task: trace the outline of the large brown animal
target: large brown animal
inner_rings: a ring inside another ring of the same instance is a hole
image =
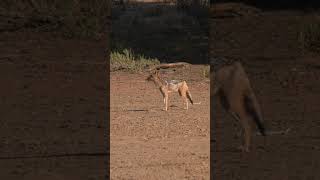
[[[265,128],[263,124],[263,118],[260,106],[253,90],[251,86],[247,75],[241,63],[240,62],[225,58],[213,58],[211,61],[211,98],[218,96],[222,105],[232,116],[234,118],[240,122],[244,130],[244,144],[241,148],[244,152],[249,152],[251,140],[252,130],[250,124],[250,120],[254,121],[262,135],[266,135]]]

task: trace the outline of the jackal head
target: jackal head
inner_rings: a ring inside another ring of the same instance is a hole
[[[159,72],[157,71],[155,71],[151,73],[146,79],[148,81],[155,81],[158,77],[159,79]]]

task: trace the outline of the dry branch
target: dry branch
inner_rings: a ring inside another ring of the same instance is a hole
[[[174,63],[166,63],[154,66],[150,68],[149,69],[148,71],[150,72],[155,70],[166,69],[171,68],[184,67],[188,66],[191,64],[184,62],[178,62]]]

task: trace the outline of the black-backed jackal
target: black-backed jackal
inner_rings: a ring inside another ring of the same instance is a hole
[[[154,71],[156,72],[151,73],[146,80],[151,81],[153,81],[155,85],[159,88],[160,91],[163,96],[163,101],[165,106],[164,110],[167,111],[168,109],[168,104],[169,94],[172,92],[178,92],[179,94],[183,99],[185,105],[185,109],[188,109],[188,100],[192,103],[190,104],[194,104],[192,97],[187,84],[186,81],[182,81],[172,80],[166,81],[161,78],[159,74],[159,71]]]
[[[250,125],[249,119],[253,120],[257,126],[259,130],[262,135],[266,135],[265,129],[263,123],[263,117],[261,111],[261,109],[254,92],[251,87],[249,79],[240,62],[224,58],[213,58],[211,61],[211,71],[210,75],[211,81],[211,97],[217,95],[220,99],[222,105],[234,118],[240,122],[244,130],[244,146],[240,147],[244,151],[249,152],[252,131]]]

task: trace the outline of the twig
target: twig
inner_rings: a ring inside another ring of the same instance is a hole
[[[153,67],[151,67],[148,71],[150,72],[155,70],[156,68],[157,70],[164,69],[172,68],[181,67],[185,67],[190,65],[189,63],[183,62],[178,62],[176,63],[168,63],[157,65]]]

